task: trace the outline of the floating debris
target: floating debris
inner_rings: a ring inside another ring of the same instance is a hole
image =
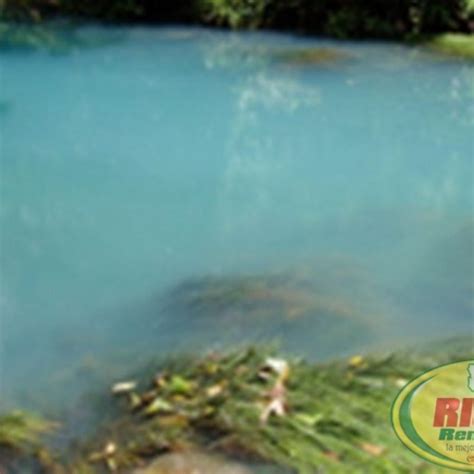
[[[128,381],[124,382],[120,382],[113,385],[112,389],[112,393],[115,394],[122,394],[131,392],[136,389],[137,385],[136,382],[132,381]]]
[[[288,408],[286,383],[289,377],[290,371],[289,363],[285,359],[267,358],[264,367],[259,371],[260,378],[264,373],[267,379],[268,376],[266,370],[270,369],[277,374],[277,378],[273,387],[264,396],[269,400],[262,411],[260,417],[260,424],[266,424],[270,416],[274,415],[280,417],[286,415]]]
[[[113,472],[117,470],[117,463],[115,459],[115,456],[117,452],[117,446],[112,442],[108,442],[104,447],[102,451],[93,453],[89,457],[89,462],[95,463],[103,461],[109,470]]]

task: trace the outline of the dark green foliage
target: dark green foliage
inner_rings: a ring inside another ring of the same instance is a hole
[[[199,0],[198,8],[203,19],[206,23],[215,24],[221,26],[229,26],[233,28],[258,28],[265,25],[268,14],[268,9],[272,8],[272,0]]]
[[[468,10],[469,6],[467,0],[307,0],[200,0],[199,5],[206,22],[233,27],[289,29],[312,34],[323,34],[342,38],[367,37],[397,38],[425,34],[433,34],[448,31],[469,31]]]
[[[18,21],[31,20],[35,22],[41,21],[42,19],[58,15],[97,18],[116,21],[137,18],[142,12],[142,6],[140,1],[134,0],[115,1],[113,0],[85,0],[81,1],[67,0],[2,0],[1,7],[1,19],[9,21]]]
[[[9,21],[28,20],[39,21],[44,18],[58,15],[99,19],[107,21],[191,22],[235,28],[263,28],[295,30],[304,33],[328,35],[343,38],[365,37],[402,38],[452,31],[469,32],[472,27],[473,11],[472,0],[174,0],[155,1],[151,0],[86,0],[82,1],[66,0],[3,0],[0,4],[1,18]]]

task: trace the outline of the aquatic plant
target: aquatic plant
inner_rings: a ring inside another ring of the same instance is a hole
[[[22,452],[31,452],[39,447],[40,443],[40,436],[53,430],[55,425],[35,415],[19,411],[15,411],[0,416],[0,448],[6,448],[16,450]]]
[[[344,293],[344,289],[328,283],[330,279],[328,274],[325,283],[306,278],[300,278],[295,274],[277,274],[263,275],[240,275],[220,277],[210,276],[188,280],[180,284],[167,294],[164,299],[164,310],[172,315],[176,324],[183,324],[197,334],[212,334],[241,333],[255,341],[263,337],[267,340],[274,338],[278,339],[284,335],[293,334],[292,340],[300,339],[297,335],[313,333],[321,345],[321,351],[326,350],[330,341],[337,340],[339,344],[355,337],[365,339],[372,337],[374,303],[368,300],[360,301],[360,297],[351,299],[350,295]],[[381,313],[377,319],[379,323],[385,316]]]
[[[436,468],[421,461],[402,446],[392,432],[388,420],[388,411],[397,392],[407,381],[429,367],[452,360],[473,357],[471,339],[457,339],[443,343],[423,351],[410,351],[391,354],[366,356],[356,355],[345,360],[316,365],[297,359],[275,358],[271,350],[264,348],[250,348],[225,354],[210,354],[201,358],[185,357],[157,364],[136,380],[125,381],[113,387],[114,395],[122,400],[123,414],[106,426],[76,454],[78,462],[100,473],[103,468],[118,471],[143,466],[167,453],[182,452],[213,452],[271,463],[302,473],[327,472],[437,472]],[[71,463],[67,471],[79,473]]]
[[[390,311],[377,286],[373,284],[363,269],[350,262],[331,257],[312,262],[306,266],[297,265],[286,270],[258,274],[212,275],[188,279],[180,283],[163,295],[160,305],[146,317],[152,325],[158,311],[168,314],[171,327],[185,328],[197,340],[214,344],[216,334],[221,345],[243,340],[256,342],[274,340],[284,340],[286,348],[296,348],[292,341],[301,349],[301,344],[306,344],[314,350],[315,343],[319,354],[334,353],[334,340],[341,347],[354,347],[364,341],[374,340],[384,329]],[[313,334],[313,340],[308,339]]]
[[[355,305],[344,291],[347,282],[348,270],[339,262],[335,260],[327,262],[315,262],[314,268],[310,270],[296,267],[285,271],[263,274],[250,274],[219,276],[206,276],[186,280],[175,287],[165,296],[165,306],[175,312],[192,316],[225,318],[229,314],[233,319],[240,314],[248,321],[265,316],[270,317],[274,320],[281,318],[288,320],[293,320],[306,316],[320,316],[324,314],[339,317],[356,319],[359,313]],[[350,276],[354,289],[366,283],[363,272]]]

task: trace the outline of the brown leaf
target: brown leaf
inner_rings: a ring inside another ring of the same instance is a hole
[[[369,443],[361,443],[361,448],[367,453],[375,457],[379,457],[380,456],[384,453],[385,449],[386,448],[382,446]]]

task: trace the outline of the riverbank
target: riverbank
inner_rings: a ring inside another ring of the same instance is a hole
[[[264,29],[290,31],[304,34],[342,38],[376,38],[404,40],[450,32],[469,34],[474,30],[474,2],[470,0],[415,2],[407,0],[389,4],[375,0],[329,2],[325,0],[314,2],[299,0],[292,2],[277,0],[240,1],[232,0],[217,0],[167,1],[156,4],[148,0],[130,0],[123,2],[112,0],[102,0],[95,2],[69,2],[62,0],[5,0],[0,7],[0,20],[38,23],[44,20],[61,17],[110,22],[172,23],[196,24],[237,29]]]
[[[35,458],[46,472],[76,474],[109,472],[172,473],[189,471],[167,470],[172,465],[184,466],[193,459],[211,466],[221,466],[217,472],[255,473],[263,471],[252,470],[252,464],[273,466],[287,472],[307,473],[321,470],[326,473],[350,472],[437,472],[435,467],[423,462],[403,447],[391,430],[388,414],[395,395],[409,380],[426,370],[440,364],[473,357],[472,338],[463,338],[433,344],[422,349],[364,356],[356,354],[346,359],[315,365],[307,361],[283,357],[268,348],[253,347],[222,354],[213,353],[202,357],[187,356],[150,364],[127,380],[120,381],[111,388],[111,394],[103,394],[101,403],[104,407],[116,397],[116,407],[91,439],[75,444],[66,455],[59,459],[37,444],[36,434],[52,426],[41,423],[22,423],[23,434],[8,445],[8,427],[0,419],[1,448],[10,450],[12,472],[22,467],[21,457]],[[9,426],[18,431],[18,423]]]
[[[79,48],[93,48],[102,46],[106,44],[103,40],[97,39],[92,41],[81,36],[79,32],[84,23],[70,20],[62,20],[60,21],[47,21],[33,24],[28,22],[24,23],[0,22],[0,50],[11,50],[17,49],[46,51],[53,54],[63,54]],[[474,36],[470,34],[456,33],[447,33],[431,36],[421,36],[417,38],[412,38],[402,41],[408,46],[419,48],[446,58],[457,58],[467,61],[474,61]],[[321,57],[321,48],[308,48],[301,53],[289,51],[290,55],[300,55],[293,60],[301,64],[317,65],[333,59],[333,57]],[[326,51],[322,51],[323,56]]]

